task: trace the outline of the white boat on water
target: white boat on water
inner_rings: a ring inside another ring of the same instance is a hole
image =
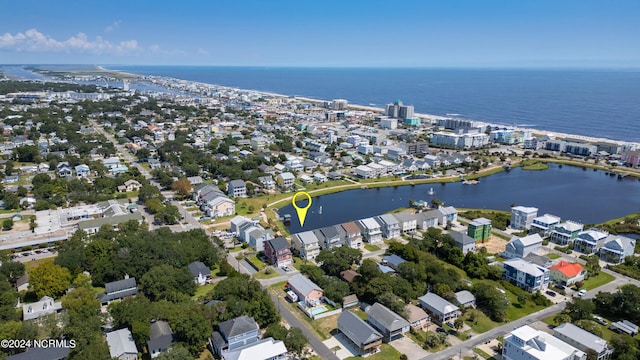
[[[435,193],[433,188],[430,188],[429,192],[427,193],[430,195],[434,195]]]
[[[320,206],[318,214],[322,215],[322,206]]]

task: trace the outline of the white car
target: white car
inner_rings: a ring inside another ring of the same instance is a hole
[[[578,292],[578,296],[582,296],[581,297],[585,295],[587,292],[587,290],[583,289]]]

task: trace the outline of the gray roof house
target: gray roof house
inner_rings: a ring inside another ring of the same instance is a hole
[[[328,226],[319,229],[323,236],[324,240],[322,244],[321,244],[323,248],[328,250],[338,246],[342,246],[342,240],[340,234],[336,228],[336,226]]]
[[[425,230],[431,227],[436,227],[438,224],[438,212],[435,210],[431,210],[418,213],[414,215],[416,215],[417,225],[416,223],[418,229]]]
[[[151,322],[150,329],[150,338],[147,342],[148,351],[151,357],[154,358],[160,355],[164,351],[168,350],[171,346],[174,339],[174,335],[172,331],[168,322],[162,320]]]
[[[382,257],[382,261],[383,265],[387,265],[396,270],[398,269],[399,265],[407,261],[403,259],[403,258],[397,255],[393,254],[391,255]]]
[[[399,223],[401,233],[406,234],[415,232],[417,228],[417,217],[415,214],[407,212],[401,212],[393,214]]]
[[[383,305],[379,303],[375,303],[366,310],[367,316],[367,321],[375,328],[383,334],[385,342],[389,342],[395,339],[402,337],[404,333],[408,332],[410,329],[410,323],[406,320]]]
[[[462,314],[458,307],[445,299],[434,293],[429,292],[418,299],[421,307],[426,310],[433,320],[439,323],[443,323],[452,320],[454,320]]]
[[[195,283],[198,285],[204,285],[207,279],[211,274],[210,269],[204,263],[200,262],[193,262],[188,265],[188,269],[194,278]]]
[[[460,248],[464,255],[470,251],[476,251],[476,240],[465,233],[460,231],[455,231],[448,234],[454,239],[456,246]]]
[[[338,319],[338,330],[350,340],[359,350],[359,355],[363,356],[373,354],[378,352],[382,343],[383,336],[371,326],[350,311],[343,311]]]
[[[106,340],[108,345],[111,358],[116,358],[120,360],[137,360],[138,351],[131,333],[128,328],[124,328],[106,334]]]
[[[458,306],[469,307],[474,307],[475,309],[476,303],[476,299],[474,295],[470,292],[466,290],[462,290],[455,293],[455,302]]]
[[[218,326],[219,330],[213,333],[210,342],[211,347],[214,353],[220,356],[223,356],[225,352],[234,350],[249,344],[257,342],[259,337],[259,326],[252,317],[244,316],[239,317],[222,322]]]
[[[125,278],[125,279],[112,282],[105,284],[105,292],[101,293],[97,296],[102,304],[106,304],[114,300],[124,298],[128,296],[132,296],[138,294],[137,284],[135,278]]]
[[[42,316],[55,313],[61,310],[62,308],[61,302],[55,302],[54,299],[48,296],[43,296],[38,302],[27,304],[22,304],[23,312],[23,320],[30,320],[37,319]]]
[[[290,287],[298,297],[299,299],[304,301],[311,306],[318,304],[320,300],[323,295],[323,290],[316,284],[310,280],[306,277],[300,274],[296,274],[289,279],[288,283]]]
[[[524,237],[514,237],[509,241],[505,247],[504,257],[508,259],[517,258],[523,258],[532,253],[537,254],[542,244],[542,239],[539,234],[535,233],[534,234],[528,235]]]
[[[620,235],[609,235],[605,240],[604,244],[600,250],[600,258],[604,261],[616,264],[622,263],[627,256],[633,256],[635,247],[636,240],[631,239]]]
[[[69,353],[71,349],[70,347],[30,347],[24,352],[14,355],[6,357],[6,360],[62,360],[67,359]]]
[[[379,225],[382,231],[383,236],[388,239],[394,238],[400,236],[400,224],[396,217],[391,214],[385,214],[377,216],[373,218]]]
[[[570,323],[565,323],[553,329],[554,336],[567,343],[587,353],[591,350],[597,355],[596,360],[604,360],[610,358],[614,349],[608,346],[608,342],[605,340],[577,326]]]

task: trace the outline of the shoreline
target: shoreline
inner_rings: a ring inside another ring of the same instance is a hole
[[[213,84],[170,77],[154,75],[142,75],[130,73],[122,70],[110,69],[100,66],[102,71],[108,71],[120,73],[137,78],[153,77],[177,80],[194,84],[214,87],[227,90],[248,91],[263,95],[281,98],[290,99],[319,104],[323,104],[329,100],[302,96],[288,95],[267,91],[241,88],[216,84]],[[546,136],[550,136],[586,142],[605,142],[614,143],[620,145],[635,145],[635,147],[640,147],[640,142],[630,141],[601,137],[564,133],[548,130],[523,127],[517,126],[513,128],[517,131],[531,131],[532,134]],[[384,108],[365,105],[348,103],[346,108],[358,111],[368,111],[378,113],[384,113]],[[414,113],[416,117],[429,120],[451,119],[452,117],[420,113]],[[479,122],[492,125],[501,125],[501,124],[479,121]]]

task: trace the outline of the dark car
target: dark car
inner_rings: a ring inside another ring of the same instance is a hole
[[[436,328],[436,332],[445,333],[446,333],[448,332],[444,329],[445,328],[440,327]]]
[[[552,291],[548,290],[547,292],[546,290],[546,294],[552,297],[555,297],[556,295],[556,293]]]

